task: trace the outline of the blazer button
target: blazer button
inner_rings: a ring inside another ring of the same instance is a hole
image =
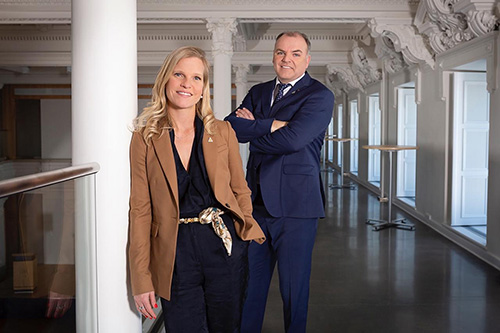
[[[228,208],[230,208],[230,205],[227,203],[224,205]]]

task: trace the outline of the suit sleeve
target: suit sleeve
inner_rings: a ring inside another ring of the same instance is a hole
[[[260,243],[264,242],[265,237],[258,224],[254,219],[252,215],[252,211],[251,192],[246,182],[239,150],[239,146],[236,137],[235,133],[230,124],[226,121],[228,134],[227,137],[229,151],[228,154],[229,161],[228,162],[230,174],[230,183],[231,189],[238,203],[238,205],[244,216],[245,220],[241,228],[235,224],[235,228],[236,228],[240,237],[245,240],[250,240],[252,239]]]
[[[304,102],[302,106],[289,121],[287,125],[276,131],[250,141],[250,152],[282,155],[299,151],[309,144],[323,132],[326,130],[331,120],[334,102],[334,97],[331,91],[325,89],[318,92],[311,94]]]
[[[235,110],[224,119],[230,122],[235,132],[240,143],[245,143],[270,133],[272,124],[274,120],[274,118],[249,120],[242,118],[238,118]],[[254,96],[260,98],[253,87],[246,96],[238,109],[245,107],[252,112],[255,110]]]
[[[134,131],[130,146],[130,162],[131,182],[129,218],[129,261],[132,290],[133,296],[154,290],[149,268],[150,260],[150,238],[152,215],[146,164],[147,146],[141,134]]]

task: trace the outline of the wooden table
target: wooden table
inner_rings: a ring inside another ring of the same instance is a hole
[[[419,148],[416,146],[388,145],[366,145],[361,148],[368,149],[376,149],[385,152],[389,152],[389,187],[388,210],[388,216],[387,220],[371,219],[367,219],[366,223],[372,225],[374,230],[377,231],[383,229],[392,227],[409,230],[415,230],[415,227],[413,223],[409,222],[404,218],[392,220],[392,194],[393,190],[392,186],[393,176],[393,153],[404,150],[416,150]]]
[[[345,189],[343,188],[351,189],[355,189],[355,188],[354,184],[350,183],[348,184],[344,184],[344,153],[343,155],[344,150],[343,147],[344,143],[352,141],[359,140],[356,138],[330,138],[332,139],[327,139],[339,143],[340,156],[341,160],[341,167],[340,184],[332,184],[328,186],[332,189]]]

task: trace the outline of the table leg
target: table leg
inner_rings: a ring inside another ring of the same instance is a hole
[[[402,229],[411,230],[415,230],[415,227],[413,223],[407,221],[407,219],[403,218],[392,220],[392,202],[393,188],[392,184],[393,178],[393,163],[392,159],[394,151],[388,151],[389,155],[389,187],[388,210],[388,220],[367,219],[366,224],[373,225],[373,230],[378,231],[387,228],[394,227]]]
[[[341,159],[341,169],[340,180],[340,184],[333,184],[329,186],[332,189],[345,189],[343,188],[352,189],[350,190],[355,189],[355,187],[352,183],[346,184],[344,184],[344,168],[343,149],[343,143],[345,142],[339,142],[340,155]]]

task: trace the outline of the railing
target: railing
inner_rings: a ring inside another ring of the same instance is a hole
[[[98,164],[92,163],[87,165],[77,166],[0,181],[0,331],[5,332],[90,332],[97,331],[96,242],[95,227],[95,175],[99,170]],[[78,275],[78,285],[74,282]]]

